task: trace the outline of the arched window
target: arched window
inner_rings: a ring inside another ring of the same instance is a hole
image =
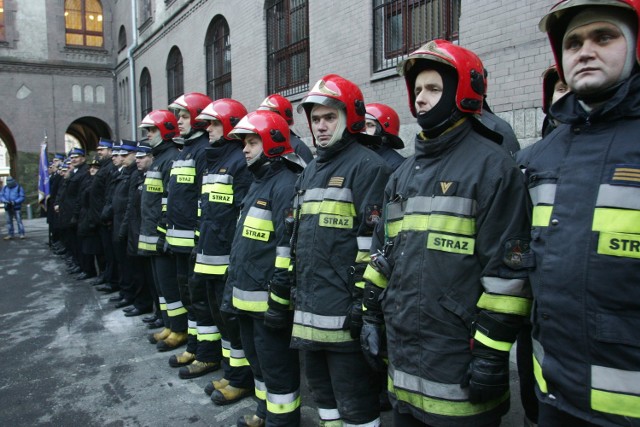
[[[4,0],[0,0],[0,41],[5,41],[6,39],[5,24],[4,1]]]
[[[183,79],[184,79],[182,54],[175,45],[170,51],[168,57],[166,69],[167,70],[168,98],[168,104],[172,103],[177,97],[183,94],[184,90]]]
[[[231,52],[229,31],[229,27],[225,19],[221,16],[215,16],[210,25],[205,40],[206,64],[207,94],[211,99],[231,98]]]
[[[84,88],[84,102],[87,103],[93,103],[94,101],[94,88],[90,85],[85,85]]]
[[[267,54],[268,92],[281,94],[287,96],[307,91],[309,76],[309,37],[308,0],[269,0],[265,2],[267,22]]]
[[[126,30],[123,24],[120,28],[119,32],[118,41],[118,52],[119,52],[125,49],[127,45],[127,39]]]
[[[152,109],[152,92],[151,79],[150,74],[147,68],[145,67],[142,72],[140,78],[140,91],[141,113],[141,118],[144,118]]]
[[[105,90],[104,86],[98,85],[95,92],[96,96],[96,103],[103,104],[106,102],[105,94]]]
[[[82,102],[82,89],[80,85],[76,84],[72,86],[72,101],[75,102]]]
[[[102,6],[99,0],[65,0],[65,10],[64,14],[65,18],[66,44],[72,46],[103,47],[103,19]]]

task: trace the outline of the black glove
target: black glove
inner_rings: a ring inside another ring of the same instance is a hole
[[[508,353],[496,351],[490,352],[485,351],[480,355],[474,355],[461,384],[463,388],[469,387],[469,401],[472,403],[483,403],[503,396],[509,389],[509,364]]]
[[[363,277],[367,264],[357,264],[350,269],[350,277],[349,284],[352,297],[352,303],[349,311],[347,314],[344,326],[344,329],[349,329],[351,337],[354,339],[359,339],[363,323],[362,318],[363,313],[362,306],[362,301],[364,289],[364,281]]]
[[[265,326],[275,329],[284,329],[288,327],[292,324],[291,311],[289,308],[291,304],[290,300],[291,288],[285,284],[269,283],[269,289],[268,308],[264,315],[264,322]]]
[[[166,252],[166,247],[165,249],[166,243],[166,241],[164,235],[160,235],[156,243],[156,248],[157,252],[161,254],[165,254]]]
[[[350,334],[353,339],[357,339],[361,336],[361,332],[363,325],[363,320],[362,299],[356,299],[352,304],[349,312],[346,319],[345,324],[348,328],[350,330]]]
[[[366,309],[362,317],[363,323],[360,338],[361,346],[363,354],[367,362],[375,371],[380,372],[386,371],[387,367],[385,360],[386,354],[386,338],[384,330],[384,321],[379,297],[384,290],[370,283],[366,283],[363,298],[363,304]]]

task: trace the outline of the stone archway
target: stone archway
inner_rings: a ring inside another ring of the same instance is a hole
[[[16,171],[17,161],[17,150],[15,140],[11,131],[1,119],[0,121],[0,139],[6,149],[6,154],[9,158],[8,165],[3,162],[0,165],[0,176],[6,176],[10,174],[15,176],[15,173],[10,173]]]
[[[112,132],[109,126],[105,122],[98,118],[89,116],[85,116],[78,119],[71,123],[65,132],[78,140],[87,153],[96,149],[98,141],[101,137],[109,139],[112,139]]]

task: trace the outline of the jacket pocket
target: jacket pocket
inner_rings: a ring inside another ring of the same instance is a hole
[[[615,344],[624,344],[636,347],[640,347],[640,341],[638,338],[638,332],[640,329],[640,317],[624,316],[604,313],[600,313],[596,315],[596,324],[595,339],[601,342]]]

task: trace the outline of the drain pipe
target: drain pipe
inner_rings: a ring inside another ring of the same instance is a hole
[[[133,52],[137,49],[138,45],[137,18],[137,13],[136,0],[131,0],[131,8],[132,24],[133,36],[132,45],[128,48],[127,53],[129,68],[129,80],[130,102],[131,128],[132,135],[131,139],[135,141],[137,140],[137,123],[136,102],[135,65],[133,56]]]

